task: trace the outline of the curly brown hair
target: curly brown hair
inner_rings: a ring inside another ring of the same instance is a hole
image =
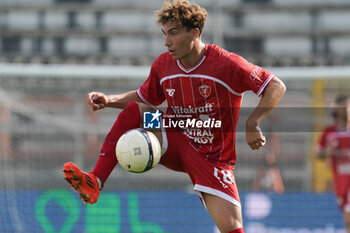
[[[206,20],[207,14],[206,9],[202,8],[198,4],[192,3],[186,0],[175,0],[171,4],[170,0],[166,0],[163,6],[160,10],[156,11],[157,21],[158,25],[164,25],[169,22],[173,21],[178,23],[180,27],[185,27],[189,30],[194,28],[198,28],[202,32]]]

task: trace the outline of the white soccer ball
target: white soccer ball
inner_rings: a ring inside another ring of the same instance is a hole
[[[140,173],[145,172],[153,168],[160,161],[161,155],[161,147],[159,141],[155,135],[151,132],[139,128],[130,130],[121,136],[117,143],[116,148],[116,156],[120,165],[126,170],[131,172]]]

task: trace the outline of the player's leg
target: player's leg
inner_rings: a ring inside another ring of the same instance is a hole
[[[337,199],[339,207],[343,215],[344,222],[344,226],[346,230],[347,233],[350,233],[350,186],[349,184],[347,185],[341,185],[335,187],[336,189]]]
[[[168,150],[162,157],[161,164],[175,171],[185,171],[190,177],[194,186],[194,189],[198,194],[215,222],[222,233],[243,233],[241,209],[241,206],[237,189],[233,173],[233,166],[229,165],[224,165],[220,166],[216,163],[214,164],[208,161],[205,156],[201,154],[190,145],[182,132],[171,131],[171,132],[167,134]]]
[[[181,155],[185,171],[188,173],[194,185],[194,189],[198,194],[215,222],[222,233],[244,233],[243,228],[241,210],[241,205],[239,196],[233,172],[234,166],[226,164],[219,164],[216,162],[212,162],[207,160],[205,155],[200,154],[192,148],[187,147],[186,150],[182,151]]]
[[[116,156],[115,149],[117,142],[122,135],[130,129],[139,128],[141,124],[141,114],[139,104],[135,102],[130,102],[125,108],[119,115],[111,129],[107,135],[101,147],[99,156],[94,168],[91,173],[98,177],[101,182],[102,187],[108,178],[114,168],[118,162]]]
[[[202,193],[203,198],[207,209],[209,213],[213,219],[221,233],[228,233],[232,232],[239,233],[244,233],[243,228],[241,210],[239,207],[226,200],[214,195],[206,193]]]
[[[146,104],[142,103],[131,102],[127,106],[119,115],[117,119],[112,128],[108,134],[101,148],[100,155],[96,164],[94,168],[91,173],[97,176],[101,180],[102,186],[106,181],[112,171],[117,164],[117,160],[115,150],[116,144],[120,137],[126,132],[131,129],[137,128],[141,127],[142,123],[142,115],[144,111],[154,111],[154,109]],[[159,130],[157,131],[153,131],[162,145],[162,135]]]
[[[344,219],[346,231],[348,233],[350,233],[350,212],[344,212]]]
[[[100,190],[114,168],[118,163],[115,152],[115,146],[120,137],[127,131],[131,129],[140,127],[141,123],[141,106],[135,102],[130,102],[124,110],[119,115],[116,121],[105,139],[100,151],[100,154],[94,168],[91,173],[85,173],[77,166],[70,162],[66,163],[63,167],[65,178],[78,192],[85,203],[90,203],[92,204],[96,202],[98,198]]]

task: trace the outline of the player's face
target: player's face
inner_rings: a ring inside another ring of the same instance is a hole
[[[349,124],[350,124],[350,98],[348,98],[344,106],[346,109],[346,119]]]
[[[350,122],[350,98],[348,98],[337,106],[341,108],[337,110],[337,113],[340,119],[342,119],[342,121],[349,122]]]
[[[168,49],[169,53],[173,56],[174,59],[178,60],[182,60],[188,58],[191,54],[194,48],[194,36],[193,29],[189,30],[188,29],[184,27],[180,27],[174,22],[168,22],[163,26],[162,31],[164,35],[164,44]]]

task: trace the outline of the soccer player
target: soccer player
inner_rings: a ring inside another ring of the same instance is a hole
[[[333,175],[333,183],[334,189],[340,209],[343,214],[347,233],[350,233],[350,96],[346,95],[341,95],[336,98],[336,110],[333,112],[334,124],[325,128],[325,129],[321,135],[318,145],[318,156],[326,160],[326,161],[331,167]]]
[[[274,192],[280,194],[284,193],[284,186],[280,171],[278,167],[275,163],[276,163],[276,158],[274,154],[269,154],[265,156],[265,160],[261,166],[257,169],[256,174],[254,181],[252,185],[252,190],[255,191],[269,192],[268,193]]]
[[[166,101],[168,106],[166,112],[170,114],[191,112],[194,118],[205,117],[222,121],[221,127],[211,130],[202,129],[188,130],[164,130],[160,132],[156,132],[164,151],[160,163],[170,169],[188,174],[201,200],[222,233],[244,233],[242,221],[241,205],[233,173],[236,160],[235,134],[243,92],[250,90],[262,97],[257,106],[253,111],[246,122],[246,140],[252,150],[257,150],[265,144],[265,138],[260,129],[259,124],[279,101],[285,92],[285,86],[279,79],[267,71],[250,63],[241,57],[212,44],[206,44],[202,42],[201,37],[207,14],[205,9],[186,0],[176,0],[172,2],[166,1],[161,9],[157,13],[157,21],[164,35],[164,44],[168,51],[156,58],[152,65],[148,78],[140,88],[123,94],[107,95],[97,92],[92,92],[87,95],[88,104],[94,111],[108,107],[124,109],[120,114],[106,137],[101,149],[100,155],[94,168],[90,173],[83,172],[73,163],[69,162],[64,165],[65,178],[77,191],[85,203],[96,203],[100,190],[117,163],[115,152],[116,143],[122,134],[131,129],[141,127],[141,112],[155,108]]]

